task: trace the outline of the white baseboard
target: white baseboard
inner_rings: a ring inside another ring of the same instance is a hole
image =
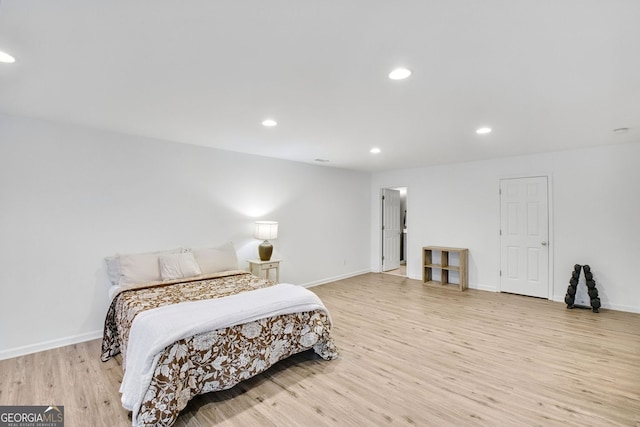
[[[497,288],[489,286],[483,285],[474,284],[473,286],[469,285],[469,289],[475,289],[485,291],[492,292],[496,293],[499,292]]]
[[[104,331],[101,330],[61,338],[10,349],[0,351],[0,360],[8,359],[47,350],[101,338]],[[371,269],[348,273],[343,275],[322,279],[318,281],[302,284],[303,287],[311,287],[367,273],[371,271]]]
[[[101,338],[104,331],[100,330],[90,332],[61,338],[42,342],[25,346],[0,351],[0,360],[8,359],[47,350]],[[372,272],[372,269],[367,269],[307,283],[300,285],[306,288],[320,285],[364,274]],[[603,304],[601,308],[634,313],[640,313],[640,309],[636,307],[613,304]],[[492,292],[499,292],[496,288],[480,285],[474,285],[471,289],[475,289]],[[558,302],[564,302],[564,295],[560,296],[554,296],[552,300]],[[418,280],[422,280],[422,277],[408,277],[411,279]]]
[[[635,313],[640,313],[640,308],[636,307],[621,305],[617,304],[613,304],[602,302],[601,309],[606,309],[626,312]],[[560,296],[555,295],[552,300],[556,302],[560,302],[564,303],[564,295]]]
[[[103,331],[101,330],[90,332],[38,343],[6,350],[0,351],[0,360],[2,360],[56,348],[96,339],[102,337]]]
[[[353,272],[342,275],[329,278],[322,279],[317,281],[305,283],[300,285],[301,286],[307,288],[328,283],[348,278],[368,273],[372,272],[370,269],[360,270],[362,271]]]

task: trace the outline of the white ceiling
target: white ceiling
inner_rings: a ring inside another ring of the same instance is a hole
[[[126,133],[310,163],[318,158],[331,160],[323,165],[367,171],[414,167],[616,143],[640,141],[640,0],[253,0],[2,0],[0,7],[0,48],[16,57],[15,64],[0,64],[0,111]],[[399,65],[410,68],[414,74],[405,81],[390,81],[386,74]],[[490,135],[478,136],[474,130],[483,124],[494,128]],[[274,117],[280,125],[265,129],[260,121]],[[619,127],[631,128],[625,135],[612,132]],[[374,145],[383,151],[376,156],[368,152]]]

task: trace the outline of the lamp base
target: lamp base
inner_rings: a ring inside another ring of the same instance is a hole
[[[263,261],[269,261],[271,257],[273,251],[273,247],[266,239],[265,241],[261,243],[258,247],[258,251],[260,260]]]

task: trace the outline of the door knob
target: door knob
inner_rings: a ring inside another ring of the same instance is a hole
[[[547,246],[547,242],[546,241],[542,241],[544,242],[541,242],[542,247],[543,246]]]

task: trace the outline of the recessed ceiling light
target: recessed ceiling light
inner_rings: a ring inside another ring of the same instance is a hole
[[[618,134],[627,133],[629,130],[629,128],[622,127],[624,128],[618,128],[613,130],[613,132]]]
[[[277,125],[277,123],[275,120],[269,119],[267,119],[262,122],[262,124],[263,126],[268,127],[273,127]]]
[[[487,134],[493,131],[492,130],[492,129],[488,127],[482,127],[476,130],[477,135],[478,134]]]
[[[400,80],[408,78],[412,73],[411,70],[404,68],[399,68],[395,69],[389,73],[388,77],[393,80]]]
[[[370,153],[375,154],[377,154],[381,152],[381,149],[376,147],[370,149]]]
[[[0,51],[0,62],[5,63],[13,63],[15,62],[15,58],[7,53]]]

